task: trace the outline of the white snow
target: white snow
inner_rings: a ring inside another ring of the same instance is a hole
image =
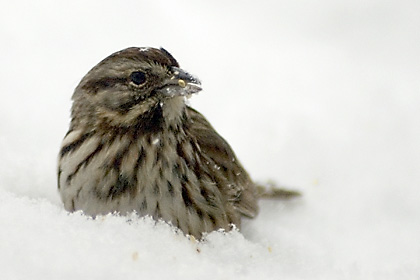
[[[43,0],[7,2],[0,12],[1,60],[0,149],[0,279],[420,279],[420,91],[420,2],[413,0],[327,1],[219,1],[88,1],[76,0],[69,2]],[[161,46],[170,51],[183,67],[200,78],[204,90],[189,100],[192,106],[202,112],[229,142],[253,178],[261,182],[273,181],[300,189],[304,194],[302,199],[290,202],[260,201],[261,212],[256,219],[244,220],[241,232],[211,233],[202,244],[189,240],[169,226],[146,218],[107,216],[94,220],[77,213],[69,214],[63,208],[56,189],[56,158],[61,141],[68,128],[72,91],[85,73],[109,54],[130,46]]]

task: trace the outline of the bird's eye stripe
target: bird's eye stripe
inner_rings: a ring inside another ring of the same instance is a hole
[[[82,87],[82,89],[86,90],[87,92],[95,94],[100,90],[109,88],[113,87],[117,84],[127,83],[125,78],[120,78],[114,77],[116,78],[111,78],[107,77],[109,78],[104,78],[96,80],[89,81],[85,83]]]

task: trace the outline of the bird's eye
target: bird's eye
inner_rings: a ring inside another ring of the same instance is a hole
[[[141,85],[145,83],[146,81],[146,74],[143,72],[139,71],[135,71],[130,74],[130,80],[136,85]]]

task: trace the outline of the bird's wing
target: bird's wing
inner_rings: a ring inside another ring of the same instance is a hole
[[[189,130],[196,139],[202,153],[212,160],[217,167],[217,171],[222,173],[226,180],[225,186],[219,186],[222,192],[226,193],[236,209],[242,214],[249,217],[253,217],[258,213],[256,186],[238,160],[229,144],[219,135],[205,118],[198,112],[190,107],[187,107],[187,113],[190,119]]]

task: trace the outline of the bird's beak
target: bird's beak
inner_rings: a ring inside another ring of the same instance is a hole
[[[198,78],[195,77],[183,70],[177,67],[172,67],[172,76],[165,81],[165,86],[160,90],[164,95],[168,97],[181,96],[187,96],[201,91],[201,83]]]

